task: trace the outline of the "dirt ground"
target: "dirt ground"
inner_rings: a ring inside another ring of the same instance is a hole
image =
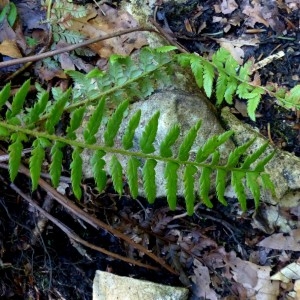
[[[230,205],[223,207],[214,199],[214,210],[200,206],[196,214],[191,217],[175,217],[184,213],[184,201],[180,198],[177,210],[172,212],[167,208],[165,199],[158,199],[152,206],[144,199],[132,200],[124,187],[124,196],[119,198],[109,181],[105,192],[98,193],[92,180],[83,183],[84,201],[77,205],[85,211],[142,245],[169,264],[177,273],[172,274],[128,243],[102,228],[97,229],[83,222],[55,201],[40,186],[36,192],[30,192],[31,183],[27,176],[20,173],[14,183],[22,192],[41,205],[68,228],[89,243],[131,259],[138,260],[155,268],[155,270],[131,264],[76,243],[51,222],[45,219],[12,188],[7,169],[0,168],[0,299],[92,299],[92,282],[96,270],[105,270],[121,275],[177,286],[191,287],[191,299],[201,299],[199,290],[191,285],[199,279],[199,268],[195,264],[196,258],[208,268],[210,276],[208,296],[212,288],[223,299],[246,299],[244,290],[227,273],[229,264],[238,258],[242,261],[256,263],[266,267],[272,266],[272,274],[288,263],[299,260],[299,252],[272,250],[255,245],[268,235],[252,226],[251,220],[255,205],[250,200],[248,213],[242,213],[234,199],[228,199]],[[222,8],[218,0],[202,1],[191,0],[183,4],[158,2],[154,16],[158,24],[174,36],[180,44],[191,52],[195,52],[209,57],[220,47],[221,39],[240,41],[235,50],[242,49],[244,62],[251,57],[258,61],[280,50],[286,54],[282,59],[272,61],[259,71],[262,84],[269,82],[291,88],[299,83],[300,65],[300,44],[299,1],[275,1],[271,4],[266,1],[253,1],[254,5],[246,1],[237,1],[239,5],[234,10],[234,1],[223,1],[227,6]],[[230,109],[240,119],[258,128],[275,146],[300,156],[300,130],[299,111],[284,109],[267,95],[259,105],[256,122],[251,121],[246,114],[246,104],[238,101]],[[41,81],[32,67],[12,81],[16,85],[30,75]],[[287,293],[293,289],[293,284],[282,285],[277,299],[287,299]],[[215,268],[210,262],[221,258],[227,257],[228,265],[219,265]],[[1,75],[2,80],[12,74],[14,70],[5,69]],[[45,84],[59,85],[60,79],[54,77]],[[7,148],[6,142],[0,142],[1,149],[5,152]],[[256,7],[257,11],[247,14],[248,7]],[[72,200],[72,193],[66,188],[66,195]],[[89,58],[86,62],[93,65],[95,58]],[[252,16],[264,12],[260,19]],[[65,156],[66,170],[68,163],[68,152]],[[251,39],[255,40],[251,46],[246,43]],[[118,9],[118,4],[113,2],[111,6]],[[89,1],[75,1],[83,5]],[[298,9],[293,9],[293,4],[298,5]]]

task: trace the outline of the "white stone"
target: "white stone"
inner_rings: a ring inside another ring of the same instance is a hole
[[[93,284],[93,300],[163,300],[186,300],[189,292],[187,288],[169,286],[131,278],[127,277],[118,276],[111,273],[101,271],[97,270],[96,273]]]

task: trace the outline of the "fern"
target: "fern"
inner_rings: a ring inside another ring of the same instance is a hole
[[[81,154],[83,149],[89,149],[94,151],[91,161],[91,165],[97,186],[102,190],[106,183],[105,162],[104,158],[106,153],[114,153],[109,166],[107,166],[116,190],[121,195],[123,191],[123,173],[128,179],[128,184],[133,196],[137,198],[139,185],[139,177],[143,177],[143,187],[150,204],[156,199],[155,168],[158,162],[162,162],[165,166],[164,176],[166,181],[167,200],[171,209],[176,208],[178,181],[178,173],[183,169],[184,192],[188,214],[192,215],[195,199],[195,177],[199,173],[199,189],[198,193],[206,206],[212,207],[209,195],[212,183],[211,174],[217,171],[217,182],[214,183],[219,201],[225,205],[224,193],[226,182],[226,174],[231,174],[231,182],[237,194],[242,208],[246,210],[246,201],[244,181],[253,194],[257,207],[259,198],[258,185],[258,180],[261,180],[266,188],[272,189],[272,184],[268,176],[264,171],[264,166],[271,158],[273,154],[259,161],[259,157],[265,152],[265,145],[244,160],[242,159],[253,140],[237,148],[229,154],[227,161],[223,166],[219,164],[220,155],[218,148],[225,143],[232,134],[231,131],[209,139],[197,152],[195,161],[190,160],[190,151],[201,125],[200,121],[192,127],[183,140],[177,153],[172,153],[171,148],[180,133],[179,125],[175,125],[168,133],[157,150],[153,143],[156,137],[159,119],[159,112],[155,113],[146,125],[143,133],[139,141],[140,151],[131,150],[134,129],[139,126],[140,112],[133,115],[129,121],[130,127],[123,135],[127,150],[121,147],[115,147],[114,141],[128,105],[128,101],[123,101],[111,115],[106,123],[99,121],[93,114],[83,129],[84,135],[84,142],[77,141],[75,132],[77,128],[81,127],[85,107],[77,108],[72,111],[65,137],[55,135],[54,130],[64,109],[68,102],[70,94],[70,90],[56,95],[57,101],[50,111],[45,127],[35,128],[25,127],[19,122],[15,122],[16,113],[6,113],[8,117],[0,122],[0,128],[4,129],[3,139],[11,134],[10,156],[9,165],[11,180],[15,178],[21,161],[22,143],[26,140],[31,141],[33,148],[29,164],[32,180],[32,189],[36,188],[45,154],[45,148],[51,148],[52,162],[50,168],[50,174],[53,185],[57,186],[61,170],[62,149],[67,145],[73,146],[71,169],[71,178],[74,194],[77,198],[81,198],[82,161]],[[94,135],[101,126],[106,126],[103,145],[97,144]],[[103,97],[96,108],[101,120],[105,107],[105,99]],[[128,156],[128,167],[123,169],[117,155]],[[19,97],[13,99],[12,107],[19,107],[14,101],[20,102]],[[27,81],[20,90],[26,91]],[[30,123],[33,118],[23,118]],[[3,90],[9,89],[11,85],[7,85]],[[139,174],[142,161],[144,166]],[[40,100],[45,97],[42,92]],[[253,163],[257,163],[255,167],[251,167]],[[32,115],[32,110],[26,114]]]
[[[69,2],[65,0],[56,0],[51,10],[51,22],[55,24],[59,24],[59,25],[63,30],[71,26],[72,24],[72,19],[85,17],[88,13],[88,12],[87,8],[83,5],[77,5]]]
[[[178,61],[184,66],[191,68],[197,83],[209,95],[216,93],[217,103],[221,104],[224,100],[230,104],[235,95],[247,99],[250,117],[255,118],[255,110],[262,94],[267,92],[289,103],[297,104],[300,91],[298,86],[287,92],[281,89],[276,91],[254,85],[251,81],[250,63],[240,67],[225,50],[219,50],[213,57],[211,62],[193,54],[172,54],[173,47],[163,47],[155,50],[144,48],[136,60],[115,55],[110,58],[108,72],[94,70],[85,75],[75,71],[67,72],[74,79],[74,87],[64,92],[52,87],[51,94],[38,86],[37,102],[31,107],[25,107],[29,84],[29,80],[24,83],[17,94],[11,100],[11,104],[7,109],[5,105],[10,98],[11,87],[8,83],[0,92],[0,107],[2,119],[0,119],[0,136],[9,143],[9,171],[11,180],[15,180],[21,160],[21,155],[24,143],[31,143],[33,148],[29,163],[32,180],[32,189],[36,188],[46,150],[51,150],[50,176],[54,187],[58,185],[61,174],[61,167],[64,148],[72,145],[71,180],[75,196],[80,200],[82,193],[81,189],[82,171],[82,150],[89,149],[93,152],[90,163],[98,190],[103,190],[106,184],[106,170],[111,176],[116,190],[120,195],[123,191],[123,174],[126,178],[133,197],[136,198],[141,184],[150,203],[156,200],[156,164],[164,164],[164,175],[168,203],[173,210],[176,206],[179,174],[182,174],[183,186],[187,212],[192,215],[197,193],[205,205],[211,207],[210,193],[213,187],[221,204],[227,205],[224,195],[228,178],[235,190],[242,208],[246,210],[246,186],[251,191],[257,208],[259,202],[261,186],[274,192],[274,187],[268,174],[264,172],[265,166],[275,153],[260,158],[266,151],[267,143],[247,157],[246,152],[254,141],[250,141],[229,153],[226,163],[220,163],[219,148],[233,135],[232,130],[210,138],[198,149],[193,160],[190,152],[201,125],[201,121],[197,122],[184,137],[176,154],[173,147],[180,134],[180,124],[175,124],[159,143],[158,147],[154,146],[157,134],[160,113],[156,111],[144,126],[143,134],[137,142],[140,150],[132,151],[136,128],[140,127],[141,112],[137,111],[130,119],[125,133],[120,133],[119,129],[129,106],[129,102],[138,97],[146,97],[160,86],[162,77],[170,82]],[[55,135],[56,129],[64,113],[69,113],[69,121],[64,135],[60,136]],[[103,128],[103,144],[98,144],[94,135]],[[119,156],[127,156],[127,166],[120,165]],[[115,146],[115,137],[122,134],[122,145]],[[110,164],[106,164],[105,155],[109,153],[114,154]],[[76,137],[78,128],[84,133],[81,142]],[[83,126],[83,118],[87,118],[87,122]],[[111,109],[117,104],[117,109]],[[120,103],[120,99],[127,99]],[[197,185],[198,191],[194,193]]]
[[[259,85],[251,78],[252,74],[252,64],[249,62],[240,67],[227,50],[221,48],[212,56],[212,60],[210,61],[203,57],[193,54],[181,54],[177,55],[178,62],[184,67],[189,66],[194,74],[197,85],[205,91],[206,95],[210,98],[214,89],[215,91],[215,95],[218,106],[224,101],[231,105],[233,102],[233,98],[236,94],[241,99],[247,100],[247,110],[249,117],[253,120],[255,120],[255,112],[259,104],[263,94],[267,93],[271,96],[276,98],[283,107],[288,108],[294,107],[300,109],[300,103],[299,99],[300,91],[300,85],[298,85],[289,91],[281,88],[274,91],[274,88],[269,86],[265,87]]]

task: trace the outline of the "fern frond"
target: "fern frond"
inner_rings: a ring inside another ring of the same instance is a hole
[[[183,161],[187,161],[188,160],[190,151],[193,145],[197,135],[198,131],[199,130],[201,125],[201,121],[199,121],[196,125],[192,127],[186,135],[181,145],[180,144],[179,152],[178,156],[179,160]]]
[[[105,98],[103,97],[99,102],[92,115],[89,119],[85,129],[84,128],[83,136],[85,140],[88,144],[92,144],[96,142],[95,134],[98,132],[104,113],[105,109]]]
[[[246,202],[247,201],[243,180],[246,174],[245,172],[239,170],[237,171],[233,171],[232,173],[231,182],[237,195],[238,199],[239,202],[243,211],[246,211],[247,207]]]
[[[0,94],[0,112],[1,110],[1,109],[6,102],[9,98],[11,89],[11,84],[9,83],[7,83],[1,91]]]
[[[150,203],[154,203],[156,196],[156,192],[155,173],[155,169],[157,162],[155,159],[148,159],[145,164],[142,170],[143,178],[143,182],[146,196],[149,202]]]
[[[46,122],[45,127],[48,132],[48,133],[53,134],[55,131],[55,127],[58,123],[59,122],[62,115],[67,102],[70,100],[71,90],[72,89],[69,89],[65,92],[64,92],[62,96],[56,101],[49,114],[49,117]]]
[[[125,172],[133,197],[137,197],[139,188],[139,168],[143,163],[142,174],[144,192],[150,203],[156,199],[156,166],[159,161],[164,165],[165,188],[169,205],[172,210],[176,207],[179,174],[183,169],[183,184],[188,214],[192,214],[195,199],[194,194],[195,188],[195,177],[199,172],[199,195],[206,206],[212,207],[210,196],[211,189],[214,185],[219,201],[226,206],[224,195],[227,182],[227,174],[231,174],[231,182],[238,196],[242,209],[246,210],[246,201],[244,181],[252,193],[257,207],[260,195],[257,190],[259,181],[262,181],[264,187],[272,190],[272,184],[269,178],[264,175],[264,166],[274,156],[274,152],[259,160],[266,148],[266,144],[254,152],[243,161],[243,156],[255,140],[251,140],[230,152],[226,163],[220,166],[220,155],[218,148],[228,140],[233,132],[229,131],[209,139],[203,146],[198,148],[195,161],[190,161],[190,153],[201,123],[200,121],[188,131],[179,146],[178,154],[173,154],[171,148],[179,135],[179,126],[173,126],[159,146],[154,146],[157,133],[159,112],[155,113],[149,120],[138,142],[141,151],[126,150],[114,146],[114,139],[124,118],[124,113],[128,106],[128,101],[123,101],[108,120],[105,132],[107,136],[104,145],[97,145],[96,141],[88,142],[84,141],[80,142],[74,139],[74,130],[81,126],[81,121],[84,109],[76,109],[71,115],[70,124],[67,130],[66,137],[60,137],[49,133],[49,129],[45,131],[39,131],[22,127],[20,123],[16,125],[0,121],[0,127],[12,132],[11,138],[12,142],[9,148],[10,156],[10,173],[12,180],[16,176],[21,159],[22,143],[28,137],[33,137],[33,150],[30,160],[30,170],[32,174],[33,188],[36,188],[44,155],[45,146],[51,148],[52,162],[50,168],[50,174],[53,183],[56,187],[61,172],[62,150],[67,144],[73,146],[71,169],[71,180],[75,196],[80,200],[81,194],[82,162],[81,153],[84,148],[94,151],[91,161],[91,165],[97,186],[101,190],[106,186],[106,169],[112,178],[113,183],[117,192],[122,195],[123,187],[123,172]],[[140,117],[139,111],[129,119],[130,128],[130,134],[125,131],[125,136],[130,136],[127,141],[132,142],[133,130],[139,125]],[[89,132],[93,135],[99,128],[99,124],[94,125],[93,114],[83,129],[83,132]],[[124,170],[116,155],[128,157],[126,170]],[[114,152],[110,164],[105,170],[105,155]],[[101,116],[103,112],[105,100],[101,99],[98,108]],[[213,173],[216,173],[216,182],[212,185]],[[253,168],[253,163],[257,165]]]
[[[166,135],[164,140],[161,142],[160,147],[160,155],[163,157],[171,157],[173,154],[171,148],[174,144],[178,138],[180,134],[180,128],[178,124],[175,124],[169,131]]]
[[[6,114],[6,118],[10,120],[13,116],[14,117],[20,113],[22,108],[23,108],[24,102],[28,93],[30,85],[30,79],[28,79],[21,87],[15,95],[12,102],[11,106],[11,110],[8,110]],[[4,97],[6,96],[5,94]]]
[[[198,171],[196,167],[192,165],[187,165],[185,169],[183,177],[184,179],[184,195],[186,206],[187,214],[191,216],[194,212],[195,194],[195,188],[194,190],[195,183],[195,179],[194,177],[197,171]]]
[[[177,188],[178,182],[177,184],[178,177],[177,173],[179,166],[179,164],[172,162],[167,162],[165,168],[164,177],[166,181],[167,200],[170,208],[171,210],[175,210],[177,201]]]
[[[92,156],[91,160],[91,164],[93,173],[96,183],[96,185],[99,191],[105,190],[104,189],[106,185],[107,177],[106,171],[105,173],[104,168],[104,167],[106,163],[104,159],[102,158],[104,157],[106,153],[102,150],[96,150]]]
[[[31,176],[32,182],[32,190],[36,189],[38,185],[38,181],[40,177],[41,169],[45,156],[45,152],[44,148],[51,146],[51,144],[48,140],[41,138],[37,138],[33,143],[33,149],[31,153],[29,168]]]
[[[139,124],[141,116],[141,110],[138,110],[132,117],[129,122],[123,137],[122,139],[122,143],[125,150],[127,150],[133,147],[133,140],[135,132]]]
[[[154,114],[145,128],[145,129],[140,140],[140,147],[143,153],[147,154],[152,153],[155,151],[155,147],[153,145],[157,132],[158,126],[158,120],[160,113],[158,112],[155,114]]]
[[[110,166],[111,174],[114,187],[120,196],[121,195],[123,190],[123,180],[122,167],[119,161],[115,155],[112,158]]]
[[[50,174],[51,180],[54,187],[58,187],[61,174],[62,170],[63,153],[62,149],[65,145],[65,144],[59,141],[56,141],[51,148],[51,155]]]
[[[74,194],[77,199],[81,199],[82,193],[80,185],[81,184],[82,174],[82,160],[81,155],[82,149],[78,147],[77,147],[73,150],[72,155],[72,161],[70,166],[71,172],[71,180]]]
[[[139,178],[138,169],[140,166],[140,161],[134,157],[130,157],[128,163],[127,173],[128,178],[128,182],[131,194],[134,199],[136,199],[138,195],[138,182]]]
[[[22,152],[23,148],[23,141],[26,140],[26,136],[22,134],[17,133],[13,133],[11,136],[11,140],[12,142],[8,148],[9,156],[9,168],[10,178],[13,182],[16,177],[18,173],[19,168],[21,161]]]
[[[123,101],[111,116],[107,124],[107,127],[105,132],[104,133],[104,137],[105,145],[108,147],[112,147],[114,144],[114,139],[116,136],[124,116],[124,114],[128,107],[129,103],[129,101]]]
[[[0,92],[0,99],[4,118],[0,120],[0,136],[9,143],[9,169],[11,180],[16,177],[21,161],[21,154],[25,140],[32,143],[33,149],[30,159],[30,169],[32,176],[32,188],[36,188],[45,154],[46,147],[51,149],[50,177],[54,186],[58,185],[62,169],[63,149],[68,146],[73,147],[71,168],[71,179],[74,195],[80,200],[82,193],[81,189],[82,169],[82,150],[89,149],[92,153],[90,164],[98,190],[102,190],[106,187],[107,173],[111,175],[115,190],[121,195],[123,191],[123,174],[128,180],[128,184],[133,197],[136,198],[142,188],[150,204],[154,202],[157,194],[156,170],[164,170],[165,186],[168,203],[173,210],[176,206],[178,190],[183,190],[188,214],[192,214],[195,200],[195,192],[199,195],[202,202],[209,207],[213,207],[209,196],[215,189],[218,200],[226,206],[225,188],[230,181],[239,199],[242,209],[246,210],[246,186],[251,191],[257,207],[259,200],[261,187],[274,191],[274,187],[269,177],[265,172],[265,166],[275,153],[259,158],[265,153],[267,145],[262,146],[246,157],[247,150],[254,143],[254,139],[228,153],[228,157],[220,162],[220,148],[231,138],[232,130],[209,138],[203,146],[194,145],[201,123],[197,122],[181,139],[180,134],[180,124],[175,124],[163,138],[157,141],[160,112],[156,112],[149,120],[141,122],[141,114],[139,110],[128,119],[126,130],[122,125],[129,106],[129,100],[122,102],[118,99],[127,99],[129,95],[140,94],[144,97],[158,87],[162,77],[171,78],[170,73],[173,61],[177,59],[184,65],[190,65],[199,86],[203,86],[206,93],[211,94],[215,83],[218,103],[223,96],[227,102],[232,102],[232,96],[238,94],[248,102],[250,116],[255,117],[255,109],[265,89],[250,84],[251,76],[248,65],[240,67],[224,49],[215,54],[210,62],[199,56],[187,54],[171,55],[169,51],[175,49],[169,46],[155,50],[144,48],[136,62],[128,57],[114,56],[110,57],[109,70],[106,72],[95,70],[86,75],[73,71],[68,73],[75,81],[74,87],[64,92],[56,88],[52,89],[52,98],[49,102],[50,94],[40,88],[36,103],[31,107],[24,107],[30,81],[24,83],[19,92],[12,100],[12,109],[4,108],[4,104],[9,100],[10,84],[6,85]],[[68,113],[66,132],[58,136],[54,134],[64,113]],[[289,97],[284,91],[279,95],[293,101],[300,92],[296,87]],[[141,137],[136,137],[136,128],[144,125]],[[95,136],[100,130],[103,134],[102,141],[97,141]],[[83,138],[80,142],[77,138],[78,131],[83,132]],[[114,102],[119,101],[117,109],[111,110]],[[119,136],[123,142],[114,143]],[[126,157],[126,163],[121,162],[121,157]]]

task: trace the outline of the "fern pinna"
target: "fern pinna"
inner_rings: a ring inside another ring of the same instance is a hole
[[[167,194],[167,200],[171,209],[175,209],[177,197],[177,176],[179,169],[183,169],[184,191],[187,212],[190,216],[193,212],[196,197],[194,190],[196,173],[200,173],[198,194],[205,205],[212,207],[209,196],[211,181],[211,173],[216,171],[216,179],[214,183],[217,197],[222,204],[227,205],[224,196],[228,175],[235,190],[242,208],[246,210],[246,196],[244,183],[248,186],[258,207],[260,197],[260,186],[273,190],[273,186],[268,174],[264,173],[264,167],[273,156],[273,152],[260,160],[259,159],[266,149],[267,143],[250,155],[244,157],[246,152],[254,141],[252,140],[231,152],[225,164],[219,165],[220,156],[218,148],[222,145],[232,136],[233,132],[229,131],[208,139],[206,143],[198,149],[195,159],[190,160],[190,151],[201,126],[200,121],[191,128],[184,138],[177,153],[173,153],[172,147],[180,134],[180,126],[174,125],[160,144],[159,149],[155,149],[153,143],[155,139],[159,122],[159,112],[155,113],[144,127],[143,133],[139,141],[139,151],[132,151],[132,147],[136,129],[140,124],[141,111],[137,111],[130,119],[126,131],[123,136],[121,147],[115,147],[114,141],[126,112],[129,108],[129,101],[122,101],[108,118],[108,96],[103,96],[96,102],[95,107],[84,127],[82,122],[85,115],[90,113],[86,106],[74,107],[70,113],[70,120],[64,136],[55,135],[55,129],[59,122],[64,111],[69,110],[72,102],[71,89],[61,93],[54,89],[55,100],[52,106],[48,107],[49,93],[43,90],[38,93],[38,99],[32,108],[22,109],[29,89],[29,81],[26,81],[13,98],[10,108],[6,110],[5,116],[0,122],[0,136],[10,142],[8,150],[10,155],[9,162],[10,179],[14,180],[18,172],[24,142],[31,143],[32,149],[29,166],[31,174],[33,191],[37,187],[46,149],[50,149],[51,157],[50,174],[53,185],[57,186],[60,178],[63,153],[63,148],[70,144],[73,148],[71,168],[71,180],[74,193],[77,198],[81,198],[82,161],[81,156],[83,149],[89,149],[93,151],[90,163],[98,189],[102,191],[106,184],[105,157],[106,152],[114,154],[109,166],[106,166],[111,176],[115,189],[121,195],[123,191],[123,174],[125,174],[133,198],[138,197],[139,179],[142,179],[144,189],[149,202],[153,202],[156,198],[155,185],[155,167],[158,161],[163,162],[165,167],[164,175]],[[0,109],[3,108],[10,95],[10,83],[0,91]],[[95,135],[101,126],[105,126],[103,137],[103,144],[98,144]],[[118,159],[118,155],[128,156],[128,165],[124,169]],[[83,141],[78,141],[76,132],[79,127],[83,127]]]

